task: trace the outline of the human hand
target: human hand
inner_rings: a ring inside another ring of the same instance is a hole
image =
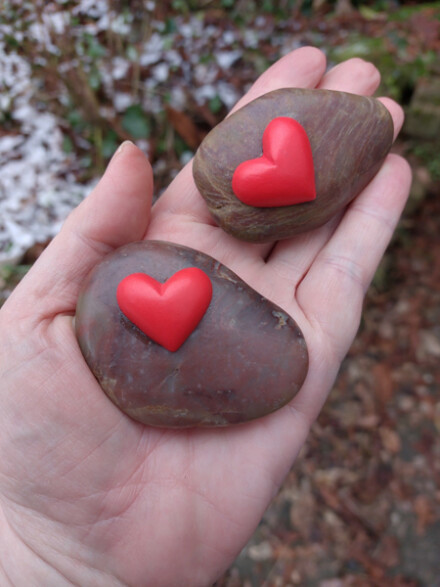
[[[65,585],[205,586],[211,584],[231,563],[248,540],[297,455],[333,383],[341,363],[358,328],[364,294],[392,234],[409,192],[410,172],[405,160],[390,154],[376,177],[344,212],[319,229],[279,243],[253,244],[238,242],[215,225],[195,187],[188,164],[150,211],[152,192],[152,171],[145,157],[135,146],[126,143],[114,157],[96,189],[69,217],[66,224],[0,310],[0,576],[2,585]],[[84,362],[74,335],[73,320],[78,292],[86,275],[109,251],[141,238],[165,240],[189,246],[215,257],[262,294],[285,309],[300,324],[309,348],[310,370],[301,391],[288,406],[260,420],[225,429],[168,430],[147,428],[129,419],[108,400]],[[325,56],[315,48],[302,48],[284,57],[261,76],[238,106],[279,87],[317,87],[366,94],[374,93],[380,80],[376,68],[360,60],[350,60],[325,73]],[[396,134],[403,121],[402,109],[389,99],[382,100],[393,116]]]

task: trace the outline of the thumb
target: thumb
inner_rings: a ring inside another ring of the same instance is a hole
[[[93,191],[68,217],[62,229],[46,249],[10,297],[8,302],[17,304],[23,314],[27,307],[33,318],[37,320],[65,312],[70,313],[74,311],[79,289],[88,272],[108,253],[114,249],[130,242],[142,239],[149,223],[153,188],[153,176],[151,166],[143,153],[133,143],[125,142],[119,148],[110,162],[105,173]]]

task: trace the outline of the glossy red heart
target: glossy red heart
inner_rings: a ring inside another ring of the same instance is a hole
[[[232,188],[235,194],[243,203],[256,207],[274,207],[291,205],[311,201],[316,198],[313,156],[308,136],[302,125],[290,117],[277,117],[268,124],[262,137],[263,156],[245,161],[236,168],[232,180]]]
[[[160,283],[147,274],[137,273],[129,275],[119,283],[116,294],[119,307],[125,316],[150,338],[160,345],[173,352],[178,350],[197,326],[204,315],[210,303],[212,296],[212,284],[206,273],[195,267],[181,269],[173,275],[164,283]]]

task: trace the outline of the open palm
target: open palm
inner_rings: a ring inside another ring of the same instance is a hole
[[[71,214],[60,232],[0,311],[0,576],[2,585],[65,585],[209,586],[230,564],[247,541],[294,460],[329,391],[358,327],[364,294],[390,238],[407,197],[411,175],[405,161],[394,155],[389,156],[378,175],[344,213],[319,229],[279,243],[253,244],[238,242],[215,225],[195,187],[188,164],[151,210],[152,173],[145,156],[133,145],[125,143],[112,160],[107,171],[93,193]],[[309,348],[310,370],[302,390],[289,405],[266,418],[232,428],[177,431],[144,427],[125,416],[107,399],[85,364],[74,335],[73,318],[79,289],[89,270],[114,248],[141,238],[166,240],[192,247],[218,259],[265,296],[282,307],[300,324]],[[286,56],[264,73],[239,105],[279,87],[318,87],[371,95],[377,88],[380,76],[373,66],[355,58],[325,73],[325,56],[314,48],[303,48]],[[402,111],[392,100],[383,99],[393,116],[396,134],[402,123]]]

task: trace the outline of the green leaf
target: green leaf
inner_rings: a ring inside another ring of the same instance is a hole
[[[87,47],[86,51],[87,51],[88,56],[94,59],[100,58],[105,56],[107,52],[105,47],[93,36],[87,33],[85,36],[85,39]]]
[[[168,17],[165,20],[165,26],[164,33],[167,34],[171,34],[176,32],[177,30],[177,26],[174,18]]]
[[[74,148],[72,141],[69,136],[65,135],[63,137],[62,147],[64,152],[68,154],[70,154],[73,152]]]
[[[127,58],[131,61],[135,62],[138,60],[139,56],[137,49],[133,45],[129,45],[126,52],[127,56]]]
[[[115,152],[119,142],[116,134],[113,130],[109,130],[105,135],[102,142],[101,149],[102,156],[107,159],[111,157]]]
[[[362,6],[362,4],[359,8],[359,11],[363,18],[367,20],[373,20],[377,18],[379,13],[375,10],[374,9],[367,6]]]
[[[122,118],[122,125],[125,131],[129,133],[134,139],[148,138],[150,134],[150,123],[140,105],[133,105],[126,110]]]
[[[209,107],[212,113],[217,114],[221,109],[223,105],[222,101],[218,95],[214,96],[209,102]]]
[[[78,132],[82,131],[85,125],[85,123],[80,111],[72,107],[72,108],[68,110],[66,117],[69,123],[74,130]]]
[[[90,87],[95,91],[99,89],[101,85],[101,81],[100,74],[99,70],[97,68],[93,67],[89,73],[88,76]]]

